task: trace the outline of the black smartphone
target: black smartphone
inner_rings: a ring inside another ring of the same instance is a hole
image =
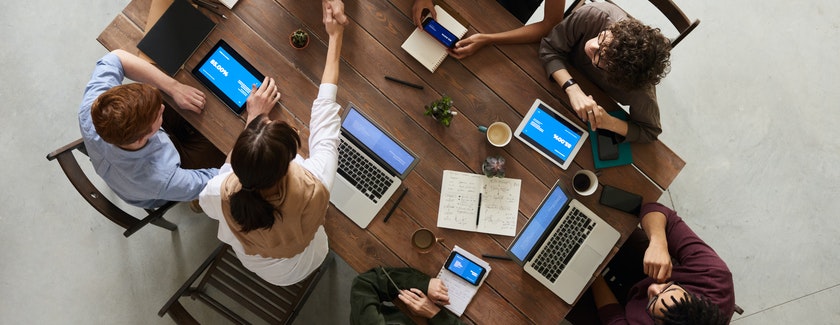
[[[444,45],[445,47],[449,48],[453,48],[460,39],[455,35],[449,31],[430,16],[426,16],[423,21],[422,24],[423,29]]]
[[[637,194],[628,192],[618,188],[607,185],[603,185],[601,196],[599,202],[604,205],[610,207],[635,215],[639,215],[642,202],[642,197]]]
[[[618,159],[619,155],[619,151],[618,142],[614,133],[606,130],[599,129],[597,130],[598,152],[598,156],[601,161],[613,160]]]
[[[474,262],[463,255],[455,251],[453,251],[448,258],[445,265],[446,269],[471,284],[476,285],[482,280],[486,273],[486,269],[480,265]]]

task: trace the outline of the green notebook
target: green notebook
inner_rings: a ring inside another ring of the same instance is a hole
[[[596,131],[592,131],[589,127],[589,138],[592,146],[594,165],[594,169],[599,169],[618,166],[627,165],[633,162],[631,147],[630,142],[624,142],[619,144],[619,155],[617,159],[613,160],[600,160],[598,153],[598,142],[597,140],[598,136]],[[630,117],[622,110],[617,110],[609,113],[610,115],[626,121]]]

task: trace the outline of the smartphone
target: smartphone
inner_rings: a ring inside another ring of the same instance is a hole
[[[430,16],[426,16],[423,21],[422,24],[423,29],[444,45],[445,47],[449,48],[453,48],[460,39],[441,25],[435,20]]]
[[[471,284],[476,285],[482,280],[486,273],[486,269],[480,265],[472,261],[463,255],[455,251],[453,251],[448,258],[445,265],[446,269]]]
[[[598,156],[601,161],[614,160],[619,158],[619,152],[618,141],[617,141],[614,133],[606,130],[598,129],[597,132]]]
[[[610,207],[635,215],[639,215],[642,202],[642,197],[637,194],[631,193],[621,189],[607,185],[603,185],[603,188],[599,202],[604,205]]]

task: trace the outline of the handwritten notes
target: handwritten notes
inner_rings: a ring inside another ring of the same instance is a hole
[[[489,178],[484,175],[445,170],[443,174],[443,178],[437,225],[438,227],[510,236],[515,235],[521,183],[520,179],[500,178]]]

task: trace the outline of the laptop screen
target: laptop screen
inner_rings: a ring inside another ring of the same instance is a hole
[[[573,150],[581,140],[583,132],[569,125],[567,121],[540,104],[535,110],[530,119],[524,123],[525,125],[521,132],[522,139],[537,147],[540,151],[553,157],[561,162],[565,162],[569,157]]]
[[[416,158],[359,112],[353,106],[349,106],[347,115],[342,123],[343,130],[365,146],[398,173],[403,174],[409,170]]]
[[[508,250],[520,261],[524,263],[533,249],[538,246],[545,233],[551,231],[550,227],[554,224],[554,220],[559,216],[569,199],[560,186],[559,181],[554,186],[517,237],[516,237]]]

